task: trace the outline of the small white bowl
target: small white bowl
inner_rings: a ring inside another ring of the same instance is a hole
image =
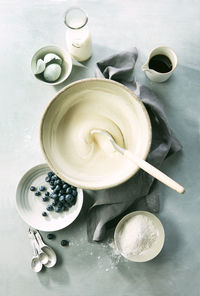
[[[114,233],[114,237],[115,245],[119,253],[127,259],[134,262],[145,262],[151,260],[157,256],[163,248],[165,237],[164,229],[160,221],[156,216],[149,212],[145,211],[134,211],[125,216],[121,219],[117,225]],[[143,215],[149,218],[154,224],[158,231],[158,237],[150,249],[146,250],[144,253],[137,255],[128,255],[124,253],[121,247],[120,242],[120,237],[122,232],[125,225],[128,221],[129,220],[138,215]]]
[[[69,208],[69,210],[58,213],[54,211],[48,212],[48,216],[43,217],[41,212],[46,211],[46,207],[50,202],[42,202],[42,196],[36,197],[32,191],[30,191],[30,186],[32,185],[38,188],[40,186],[46,186],[47,190],[51,190],[49,183],[45,182],[45,178],[50,169],[46,164],[41,164],[32,168],[28,171],[25,174],[21,179],[17,187],[16,196],[16,207],[19,214],[22,219],[30,226],[36,229],[43,231],[56,231],[64,228],[71,224],[78,216],[82,208],[83,202],[83,189],[77,188],[78,193],[77,198],[76,204]]]
[[[44,83],[51,85],[57,85],[65,81],[69,76],[71,72],[72,68],[72,59],[70,54],[65,50],[56,46],[50,45],[51,46],[46,46],[39,49],[33,56],[31,62],[31,68],[35,78],[43,82]],[[49,54],[47,53],[52,53],[57,55],[62,59],[62,63],[61,67],[62,69],[60,77],[54,82],[49,82],[45,80],[42,76],[42,75],[37,74],[39,75],[34,74],[36,71],[36,66],[38,59],[43,59],[46,54]]]

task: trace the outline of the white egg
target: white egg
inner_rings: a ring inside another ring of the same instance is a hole
[[[57,80],[60,77],[61,73],[61,66],[57,64],[49,64],[51,65],[47,66],[44,72],[44,76],[45,80],[49,82],[53,82]]]
[[[36,65],[36,67],[35,74],[39,74],[43,72],[44,71],[46,66],[44,61],[42,59],[38,59]]]
[[[49,53],[45,55],[43,61],[44,59],[45,64],[46,64],[52,61],[52,62],[57,61],[55,62],[61,65],[62,64],[62,60],[58,55],[51,53]]]

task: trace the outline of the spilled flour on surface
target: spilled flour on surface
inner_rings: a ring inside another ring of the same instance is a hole
[[[121,255],[118,251],[113,240],[114,239],[111,239],[105,242],[101,243],[88,243],[87,239],[86,237],[82,237],[78,240],[71,240],[69,246],[73,247],[74,248],[78,248],[77,257],[79,257],[81,261],[82,260],[88,260],[85,258],[90,257],[92,257],[92,261],[91,264],[95,266],[96,266],[96,268],[102,271],[103,270],[106,272],[110,272],[118,269],[118,264],[129,261]]]

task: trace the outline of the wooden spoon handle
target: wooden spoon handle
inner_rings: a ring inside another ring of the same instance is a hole
[[[184,193],[185,191],[184,187],[179,184],[169,177],[153,166],[144,160],[139,158],[135,155],[133,154],[129,151],[123,148],[117,144],[111,134],[104,130],[100,129],[93,129],[92,131],[91,129],[91,134],[98,133],[103,134],[110,141],[113,146],[118,152],[122,154],[130,160],[139,167],[145,171],[158,180],[179,193]]]
[[[174,190],[181,194],[183,194],[185,191],[184,187],[179,184],[162,172],[147,162],[142,159],[139,158],[135,155],[126,150],[124,153],[125,157],[126,156],[136,164],[142,169],[151,175],[155,178],[169,187]]]

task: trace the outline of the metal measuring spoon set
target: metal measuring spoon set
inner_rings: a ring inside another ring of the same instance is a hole
[[[39,231],[30,227],[29,228],[28,235],[32,246],[33,252],[33,256],[31,262],[31,267],[34,272],[38,272],[42,270],[43,265],[48,268],[52,267],[56,264],[57,258],[55,253],[53,249],[44,243],[40,234]]]

